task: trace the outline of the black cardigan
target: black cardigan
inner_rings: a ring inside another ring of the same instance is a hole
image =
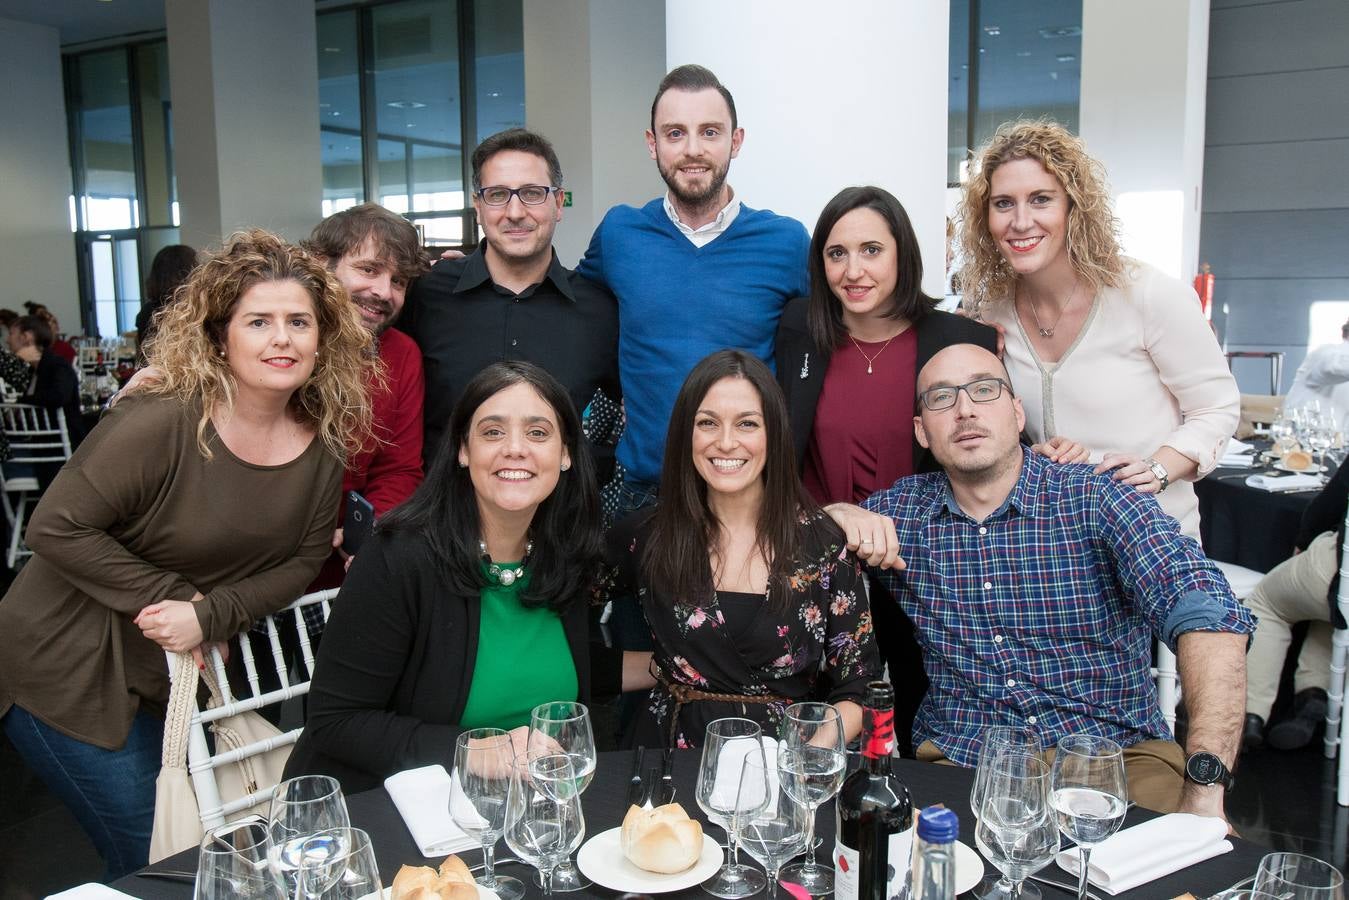
[[[452,770],[460,717],[467,701],[478,650],[479,598],[455,594],[433,560],[424,537],[404,531],[391,535],[377,532],[363,547],[342,588],[325,629],[310,691],[307,724],[284,769],[287,778],[302,774],[325,774],[337,778],[347,794],[378,787],[387,776],[406,769],[439,763]],[[581,703],[590,701],[592,685],[588,597],[581,597],[562,614],[563,627],[575,663]],[[616,693],[621,671],[620,659],[605,653],[594,677],[605,684],[601,694]]]
[[[778,381],[786,397],[798,467],[804,464],[831,351],[817,348],[809,332],[807,314],[809,297],[800,297],[790,301],[784,310],[777,333],[775,357]],[[997,350],[997,334],[993,328],[968,318],[940,311],[931,311],[916,324],[917,349],[915,375],[939,351],[952,344],[971,343],[993,352]],[[913,459],[915,472],[935,471],[938,467],[928,452],[914,440]],[[898,415],[907,418],[912,415],[913,398],[896,398]]]

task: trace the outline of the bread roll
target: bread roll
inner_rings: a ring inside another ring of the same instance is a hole
[[[442,882],[474,884],[475,880],[468,866],[456,855],[451,855],[442,862],[439,868],[439,875]]]
[[[393,880],[391,887],[391,900],[429,900],[428,891],[432,897],[439,883],[439,878],[435,870],[425,866],[419,867],[404,865],[400,869]]]
[[[1288,468],[1293,470],[1300,471],[1307,469],[1312,465],[1312,459],[1310,454],[1300,449],[1295,449],[1286,453],[1283,458],[1284,465]]]
[[[640,869],[661,874],[674,874],[687,870],[697,862],[702,853],[703,841],[701,825],[689,817],[681,805],[673,803],[651,809],[630,806],[622,825],[620,843],[625,857]]]
[[[476,900],[478,894],[474,879],[468,867],[459,857],[452,855],[442,862],[438,872],[426,866],[416,867],[404,865],[394,878],[391,888],[391,900]]]

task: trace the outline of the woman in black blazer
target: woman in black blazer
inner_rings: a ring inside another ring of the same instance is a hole
[[[893,195],[879,187],[846,187],[825,206],[814,230],[809,254],[810,296],[793,299],[784,310],[776,338],[776,375],[787,399],[797,459],[805,485],[819,503],[858,502],[904,476],[937,468],[934,461],[913,437],[916,373],[936,352],[954,343],[974,343],[996,353],[997,332],[981,323],[935,309],[937,301],[921,292],[922,262],[915,234],[904,208]],[[928,685],[910,623],[877,578],[871,580],[871,603],[878,642],[897,693],[897,734],[907,746],[909,723]]]

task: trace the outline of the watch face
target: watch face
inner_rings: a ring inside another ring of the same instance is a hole
[[[1186,766],[1190,779],[1199,784],[1213,784],[1218,782],[1221,778],[1222,765],[1220,759],[1211,753],[1194,753],[1188,760]]]

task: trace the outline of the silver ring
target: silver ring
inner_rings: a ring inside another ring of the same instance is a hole
[[[872,539],[865,539],[860,542],[863,544],[872,544],[874,543]]]

